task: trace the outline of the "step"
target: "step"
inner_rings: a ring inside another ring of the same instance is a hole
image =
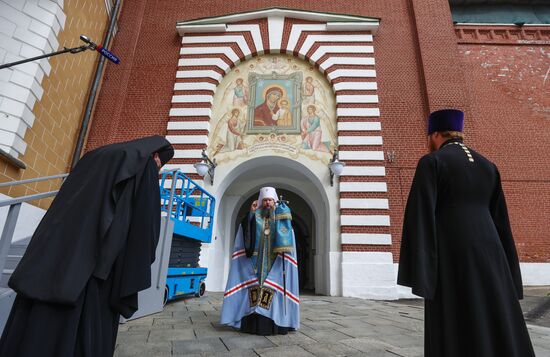
[[[28,243],[22,243],[19,241],[16,243],[12,243],[9,249],[8,254],[11,255],[18,255],[22,256],[25,252],[27,248]]]
[[[9,316],[10,311],[13,303],[15,299],[16,293],[12,289],[6,288],[0,288],[0,335],[4,328],[6,322]]]
[[[15,269],[16,267],[19,263],[22,257],[22,255],[11,255],[11,254],[6,257],[6,261],[4,267],[4,269]]]
[[[8,287],[7,283],[13,272],[13,269],[4,269],[4,270],[0,279],[0,288],[6,288]]]

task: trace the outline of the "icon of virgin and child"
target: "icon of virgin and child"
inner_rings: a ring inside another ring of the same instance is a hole
[[[265,102],[255,107],[254,114],[254,126],[278,126],[282,127],[287,126],[292,126],[292,115],[289,100],[284,95],[286,91],[281,86],[274,85],[265,88],[263,97]]]

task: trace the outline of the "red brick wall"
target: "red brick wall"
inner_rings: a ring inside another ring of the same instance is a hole
[[[500,171],[507,200],[512,228],[521,260],[527,262],[550,262],[550,84],[550,42],[546,45],[527,45],[507,43],[496,45],[487,40],[484,44],[460,44],[460,53],[467,82],[470,110],[468,117],[467,132],[469,144],[497,164]]]
[[[374,39],[374,43],[384,151],[394,151],[397,159],[392,163],[386,162],[393,244],[390,250],[398,261],[403,210],[416,162],[425,152],[426,117],[429,111],[448,106],[462,107],[467,113],[466,133],[470,145],[496,162],[500,167],[510,207],[511,217],[522,261],[550,261],[550,253],[544,243],[548,238],[550,209],[548,205],[550,193],[549,186],[550,154],[548,137],[550,121],[534,109],[530,95],[518,95],[517,89],[527,90],[531,85],[524,79],[527,73],[538,79],[541,71],[526,72],[507,82],[501,82],[500,74],[482,66],[482,57],[465,53],[467,48],[481,51],[482,45],[458,44],[446,0],[377,0],[346,2],[345,9],[338,1],[319,1],[308,4],[302,1],[195,1],[168,1],[135,0],[124,3],[113,50],[123,59],[119,66],[109,65],[92,122],[87,149],[114,142],[152,134],[165,134],[181,44],[175,25],[177,21],[247,11],[274,6],[326,12],[346,13],[381,18],[380,28]],[[529,46],[520,46],[517,53],[528,57],[526,65],[544,69],[544,57],[529,53]],[[389,248],[373,245],[343,245],[341,250],[380,251]],[[500,45],[492,55],[510,61],[515,58],[506,45]],[[541,91],[549,87],[537,87]]]

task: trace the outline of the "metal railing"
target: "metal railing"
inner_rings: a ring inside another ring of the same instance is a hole
[[[48,192],[24,196],[0,201],[0,208],[9,206],[8,213],[4,225],[0,239],[0,274],[3,272],[7,257],[15,230],[21,207],[23,203],[54,196],[58,193],[58,190]],[[43,177],[25,180],[15,181],[4,183],[0,183],[0,187],[7,187],[56,179],[65,179],[69,174],[59,174],[54,176]]]

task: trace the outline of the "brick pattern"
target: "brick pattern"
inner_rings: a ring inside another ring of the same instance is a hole
[[[488,26],[463,25],[455,26],[455,31],[459,44],[489,44],[493,45],[497,44],[518,45],[550,45],[550,29],[546,26],[530,26],[526,27],[512,26],[496,26],[492,25]]]
[[[21,1],[0,1],[0,61],[5,64],[27,58],[41,55],[58,49],[57,35],[65,23],[65,15],[60,4],[53,1],[25,0]],[[0,74],[0,111],[2,118],[0,122],[0,148],[16,158],[25,153],[27,144],[24,139],[25,133],[28,128],[32,127],[35,117],[33,110],[36,101],[41,99],[43,92],[42,81],[45,75],[50,75],[51,67],[48,58],[24,64],[2,70]]]
[[[370,32],[345,31],[339,32],[321,31],[327,24],[285,17],[281,45],[282,51],[308,60],[315,66],[323,69],[332,84],[338,83],[345,89],[346,84],[355,82],[366,83],[360,75],[365,72],[373,72],[368,82],[376,87],[376,81],[374,69],[374,59],[370,53],[352,53],[359,46],[372,46]],[[192,84],[201,83],[206,87],[214,78],[217,85],[225,72],[250,56],[259,53],[276,53],[271,47],[265,47],[261,51],[254,45],[252,31],[261,25],[263,19],[240,26],[243,32],[233,31],[224,33],[198,32],[183,36],[178,72],[178,83]],[[187,103],[173,103],[168,124],[168,139],[175,143],[194,138],[199,141],[205,141],[208,131],[180,130],[174,129],[172,124],[176,121],[193,122],[206,120],[206,116],[198,116],[196,111],[180,112],[173,108],[211,108],[211,102],[194,103],[191,99],[205,93],[203,87],[195,87],[199,89],[185,91],[185,95],[192,96]],[[351,121],[359,122],[359,127],[364,122],[379,122],[378,114],[367,118],[362,116],[366,108],[378,109],[377,97],[374,103],[338,103],[336,108],[358,109],[357,114],[342,111],[336,120],[340,122]],[[379,161],[344,159],[348,156],[368,150],[381,152],[381,143],[377,145],[368,145],[352,144],[339,147],[342,161],[358,167],[383,166]],[[360,215],[378,222],[387,216],[387,210],[366,209],[356,210],[350,209],[341,211],[342,216],[355,216]],[[377,222],[366,225],[349,227],[358,233],[390,233],[390,226],[379,227]],[[191,164],[200,160],[199,156],[192,158],[176,158],[171,161],[171,165],[185,165],[192,170]],[[344,173],[340,181],[368,182],[372,180],[370,176],[349,176]],[[330,51],[321,57],[316,51],[323,51],[323,46],[342,47],[339,51],[337,60]],[[372,133],[363,131],[357,126],[358,131],[343,131],[356,137],[370,137]],[[186,149],[206,148],[206,144],[189,143],[176,145]],[[350,248],[354,244],[344,244],[342,250],[358,251]],[[212,64],[199,66],[193,65],[209,59]],[[379,197],[380,193],[369,193],[362,198]],[[270,46],[269,42],[262,37],[261,44]],[[338,86],[333,89],[337,96],[341,93]],[[384,184],[384,178],[377,177],[375,181]],[[357,91],[347,91],[347,95],[357,95]],[[359,245],[359,250],[366,251],[365,245]],[[181,95],[182,91],[175,90],[174,95]],[[217,54],[219,62],[211,61]],[[348,57],[349,61],[342,62],[342,57]],[[340,228],[345,231],[348,227],[343,224]],[[341,71],[345,76],[335,76]],[[368,92],[376,95],[376,89]],[[388,250],[392,247],[388,245],[383,247]],[[306,29],[317,29],[317,31],[306,31]],[[332,61],[336,64],[323,65]],[[213,91],[206,94],[213,96]],[[311,27],[300,26],[306,24]]]
[[[468,144],[497,164],[500,172],[507,201],[512,229],[521,261],[526,262],[550,262],[550,221],[548,220],[550,191],[550,98],[549,94],[550,86],[549,70],[550,45],[521,45],[500,44],[497,40],[495,44],[486,42],[478,44],[468,43],[459,45],[459,50],[468,88],[470,108],[466,130]],[[484,27],[480,30],[487,31],[492,29]]]
[[[450,16],[448,2],[444,0],[348,1],[344,7],[337,1],[304,2],[295,0],[281,0],[276,6],[323,12],[343,13],[381,18],[379,31],[373,40],[376,60],[377,91],[344,90],[338,94],[377,94],[379,98],[380,117],[384,139],[382,151],[395,153],[395,159],[385,164],[392,242],[391,250],[394,261],[398,261],[403,211],[417,161],[426,151],[426,117],[431,109],[449,105],[462,106],[467,116],[466,128],[467,144],[497,163],[501,171],[508,202],[513,230],[522,261],[550,262],[550,255],[543,247],[550,239],[548,185],[550,167],[548,145],[549,121],[526,105],[529,101],[517,102],[515,95],[535,86],[541,94],[548,93],[548,80],[543,87],[544,77],[533,76],[531,81],[512,81],[509,85],[494,80],[504,77],[488,77],[488,71],[475,56],[463,54],[472,48],[458,38]],[[189,93],[174,93],[174,81],[181,38],[174,29],[175,22],[273,7],[273,2],[265,0],[242,0],[230,2],[220,0],[179,2],[169,1],[134,0],[124,3],[120,19],[121,32],[115,40],[114,53],[124,53],[123,63],[116,67],[108,67],[102,91],[99,97],[87,149],[114,142],[151,134],[165,134],[172,95]],[[477,52],[489,44],[499,50],[490,55],[494,59],[509,50],[524,56],[521,61],[506,57],[520,68],[547,71],[547,65],[538,61],[532,62],[528,54],[544,57],[549,52],[546,45],[524,44],[517,46],[484,43],[475,47]],[[260,25],[265,48],[267,44],[267,24]],[[366,197],[367,193],[343,193],[341,197]],[[364,119],[349,117],[345,121],[360,121]],[[334,83],[347,80],[339,77]],[[351,131],[339,135],[353,135]],[[378,132],[365,132],[374,136]],[[378,193],[369,193],[375,198]],[[370,81],[366,78],[357,81]]]
[[[26,131],[24,138],[27,144],[26,153],[19,158],[28,165],[26,170],[19,170],[9,164],[0,162],[0,181],[19,180],[51,175],[68,172],[80,124],[99,55],[97,52],[88,51],[80,54],[66,54],[50,58],[51,70],[49,76],[45,76],[42,82],[43,92],[42,99],[34,104],[33,113],[36,118],[32,127]],[[97,42],[101,42],[108,24],[107,13],[104,0],[79,0],[65,3],[64,11],[66,16],[65,27],[59,34],[57,40],[61,46],[72,47],[80,45],[79,34],[85,34]],[[3,189],[2,193],[14,197],[56,190],[60,185],[60,179],[49,182],[45,182]],[[46,199],[34,203],[43,208],[49,207],[51,199]]]

